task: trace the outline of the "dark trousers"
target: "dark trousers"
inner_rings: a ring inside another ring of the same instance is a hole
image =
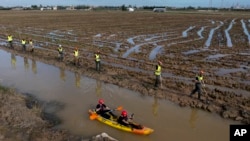
[[[9,47],[12,48],[13,48],[12,41],[9,41]]]
[[[23,51],[26,51],[26,45],[24,45],[26,44],[22,45],[23,49]]]
[[[198,99],[202,98],[201,97],[202,92],[201,87],[202,87],[200,82],[196,82],[198,83],[195,83],[195,89],[193,89],[190,95],[191,96],[197,92],[198,92]]]
[[[79,57],[78,56],[76,57],[75,55],[74,60],[74,65],[76,66],[80,66],[79,61]]]
[[[160,83],[161,76],[160,75],[156,75],[155,83],[155,87],[158,87]]]
[[[100,71],[100,61],[95,61],[96,63],[96,71]]]
[[[63,52],[59,52],[59,60],[62,61],[63,61],[64,57],[64,56]]]

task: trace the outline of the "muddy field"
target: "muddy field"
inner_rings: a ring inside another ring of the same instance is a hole
[[[195,13],[168,12],[164,13],[141,12],[101,11],[103,12],[87,11],[31,11],[1,11],[0,32],[1,49],[7,50],[16,54],[57,66],[97,79],[139,92],[143,95],[148,95],[157,97],[167,99],[182,106],[187,106],[200,109],[221,115],[222,117],[240,121],[246,124],[250,124],[250,31],[250,24],[249,13],[221,13],[217,12]],[[193,79],[199,70],[205,70],[205,81],[206,85],[203,89],[202,101],[198,100],[196,95],[192,98],[188,97],[194,86]],[[162,87],[155,89],[154,84],[155,78],[154,71],[157,60],[163,61],[162,78]],[[33,39],[35,46],[35,52],[23,52],[20,43],[21,38]],[[94,52],[99,49],[101,53],[102,68],[100,73],[95,71]],[[74,66],[73,61],[73,50],[76,46],[80,49],[80,66]],[[65,50],[65,59],[62,61],[58,61],[56,49],[60,43]],[[8,34],[14,35],[14,49],[8,49],[6,39]]]

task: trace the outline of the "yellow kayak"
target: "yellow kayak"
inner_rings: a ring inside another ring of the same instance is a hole
[[[142,129],[139,129],[133,128],[119,124],[114,118],[114,120],[108,119],[105,118],[99,115],[93,110],[90,109],[89,111],[90,119],[94,120],[95,119],[99,121],[115,128],[125,131],[137,134],[146,135],[147,135],[151,134],[154,130],[150,128],[143,126],[142,125]]]

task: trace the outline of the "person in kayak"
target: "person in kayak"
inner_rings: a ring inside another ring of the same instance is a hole
[[[132,121],[133,117],[134,114],[132,114],[129,118],[127,112],[128,111],[123,110],[121,113],[121,114],[118,119],[117,122],[122,125],[137,129],[142,129],[143,127],[141,125],[133,123]]]
[[[104,100],[103,99],[99,99],[98,104],[96,106],[96,110],[95,108],[96,113],[107,119],[110,119],[112,115],[112,118],[116,118],[118,117],[114,114],[112,112],[110,108],[104,104]]]

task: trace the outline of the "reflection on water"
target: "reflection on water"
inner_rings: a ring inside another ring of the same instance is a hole
[[[24,64],[25,70],[28,70],[29,68],[29,63],[27,57],[24,57]]]
[[[97,97],[101,98],[102,97],[101,90],[102,87],[101,82],[100,80],[96,79],[96,93]]]
[[[37,67],[36,62],[33,58],[32,61],[32,72],[35,74],[37,74]]]
[[[199,111],[196,109],[192,109],[190,115],[189,123],[191,128],[194,129],[196,126],[196,122],[198,118],[197,112]]]
[[[158,99],[155,95],[154,99],[154,103],[152,105],[152,110],[153,114],[155,117],[158,116],[158,112],[159,106]]]
[[[11,54],[11,64],[13,69],[16,69],[16,57],[12,52]]]
[[[81,77],[80,73],[76,72],[75,73],[75,86],[78,88],[80,88],[81,83],[80,80],[81,82]]]
[[[60,69],[60,79],[64,81],[65,81],[65,70],[62,66]]]

